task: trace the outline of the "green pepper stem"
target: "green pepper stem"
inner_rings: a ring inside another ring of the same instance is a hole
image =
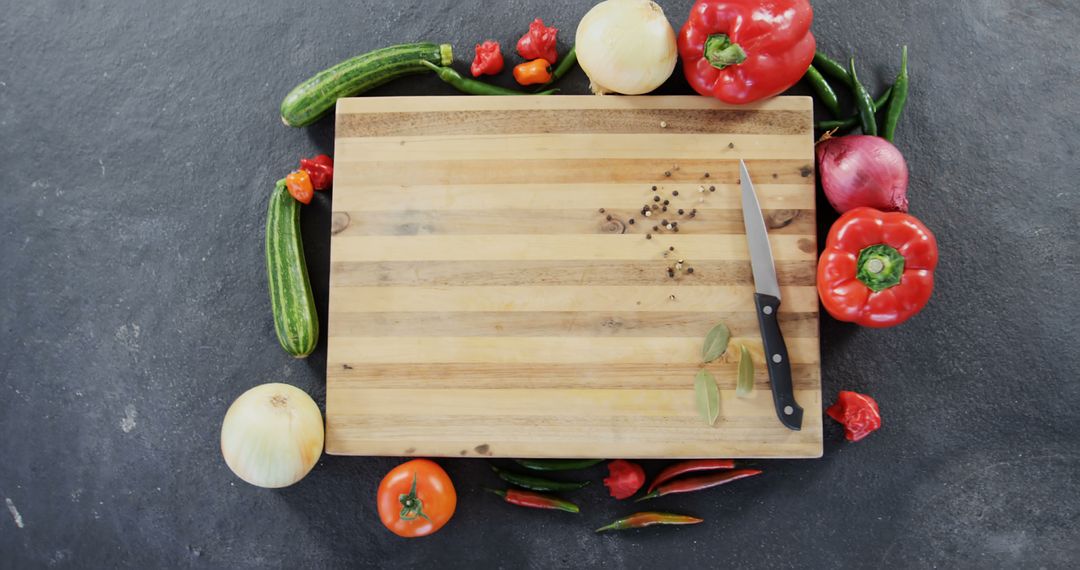
[[[635,500],[634,502],[639,502],[658,497],[660,496],[659,490],[655,490]]]
[[[740,64],[746,60],[747,56],[746,52],[737,44],[733,43],[729,37],[725,34],[713,34],[708,37],[705,43],[704,50],[704,58],[714,67],[721,70],[728,66]]]
[[[901,282],[904,269],[904,258],[897,249],[885,244],[879,244],[864,248],[858,253],[856,278],[873,291],[878,292],[897,285]]]

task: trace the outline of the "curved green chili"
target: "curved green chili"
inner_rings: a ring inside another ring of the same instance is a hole
[[[617,520],[596,530],[596,533],[613,530],[620,530],[641,528],[654,525],[680,525],[697,524],[703,522],[703,519],[689,516],[669,513],[657,512],[639,512]]]
[[[907,47],[905,44],[902,49],[902,63],[901,70],[896,79],[892,90],[893,94],[890,100],[889,105],[884,122],[883,133],[882,137],[891,142],[893,141],[898,123],[907,100],[909,84]]]
[[[516,486],[537,491],[568,491],[580,489],[588,485],[590,481],[576,482],[568,482],[556,481],[538,477],[510,472],[492,466],[492,470],[497,474],[499,478],[506,482]]]
[[[455,70],[449,67],[438,66],[430,62],[422,61],[420,62],[436,73],[440,79],[464,93],[475,95],[547,95],[557,92],[557,88],[533,93],[523,92],[463,77]]]
[[[603,461],[603,459],[516,459],[515,462],[529,469],[544,471],[571,470],[585,469]]]
[[[546,83],[541,86],[540,89],[546,89],[560,79],[574,67],[577,63],[576,46],[572,46],[570,49],[560,60],[558,64],[552,71],[552,78]]]
[[[828,76],[841,81],[847,86],[852,87],[852,79],[846,68],[840,63],[834,60],[819,50],[815,52],[812,64],[819,71]]]
[[[839,117],[841,113],[837,96],[835,92],[820,72],[812,64],[807,70],[804,77],[808,81],[815,91],[819,100],[829,111],[835,117]]]
[[[842,120],[828,120],[815,123],[815,129],[826,131],[830,131],[834,129],[838,129],[842,131],[852,128],[858,124],[859,120],[858,113]],[[875,112],[883,109],[890,99],[892,91],[892,87],[888,87],[874,102]]]
[[[863,133],[866,135],[877,135],[877,124],[875,114],[874,103],[871,97],[859,80],[855,68],[855,60],[852,56],[849,61],[849,71],[851,75],[855,101]]]

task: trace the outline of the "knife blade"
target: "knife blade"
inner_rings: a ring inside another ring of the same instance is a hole
[[[776,413],[781,423],[789,429],[799,431],[802,424],[803,410],[795,401],[788,353],[778,322],[778,314],[781,298],[773,257],[763,216],[750,176],[744,161],[740,159],[740,178],[742,211],[755,287],[755,304]]]

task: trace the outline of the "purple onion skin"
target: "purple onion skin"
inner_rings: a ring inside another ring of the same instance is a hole
[[[837,212],[842,213],[858,207],[869,207],[884,211],[908,212],[907,189],[909,177],[906,162],[898,149],[891,143],[880,137],[864,135],[850,135],[822,140],[816,144],[815,152],[818,165],[818,174],[827,199]]]

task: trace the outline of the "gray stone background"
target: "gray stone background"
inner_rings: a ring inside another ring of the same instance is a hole
[[[375,486],[396,459],[324,457],[309,477],[289,490],[269,491],[249,487],[230,474],[218,451],[219,424],[229,403],[249,386],[270,381],[292,382],[324,403],[325,345],[306,361],[294,361],[277,346],[269,313],[262,252],[264,208],[272,183],[302,155],[332,151],[332,120],[301,130],[281,126],[276,107],[297,81],[341,59],[392,43],[426,40],[453,42],[462,65],[476,42],[493,37],[509,47],[534,16],[558,27],[564,49],[591,2],[562,0],[497,2],[284,2],[8,0],[0,9],[0,440],[0,567],[354,568],[359,566],[638,567],[1074,567],[1080,558],[1078,333],[1078,115],[1080,5],[1072,0],[816,1],[814,31],[822,48],[840,58],[854,52],[874,92],[897,73],[900,44],[910,44],[912,93],[897,142],[911,165],[911,210],[937,233],[942,252],[935,295],[924,312],[900,328],[872,331],[823,319],[824,400],[831,402],[840,389],[865,390],[881,402],[885,427],[859,444],[844,443],[840,426],[827,419],[822,460],[760,462],[767,474],[732,486],[658,502],[652,506],[706,517],[697,527],[596,536],[590,530],[632,509],[604,496],[602,467],[586,472],[597,483],[576,496],[586,511],[580,516],[513,509],[481,491],[494,482],[484,461],[442,460],[461,494],[458,512],[446,529],[424,540],[402,541],[380,526],[374,509]],[[303,214],[305,242],[320,310],[326,314],[329,198],[322,195]],[[413,77],[371,94],[453,94],[433,77]],[[676,27],[689,11],[690,0],[661,2]],[[567,93],[584,93],[586,81],[578,70],[563,85]],[[689,93],[679,71],[661,92]],[[822,208],[821,231],[834,219]]]

